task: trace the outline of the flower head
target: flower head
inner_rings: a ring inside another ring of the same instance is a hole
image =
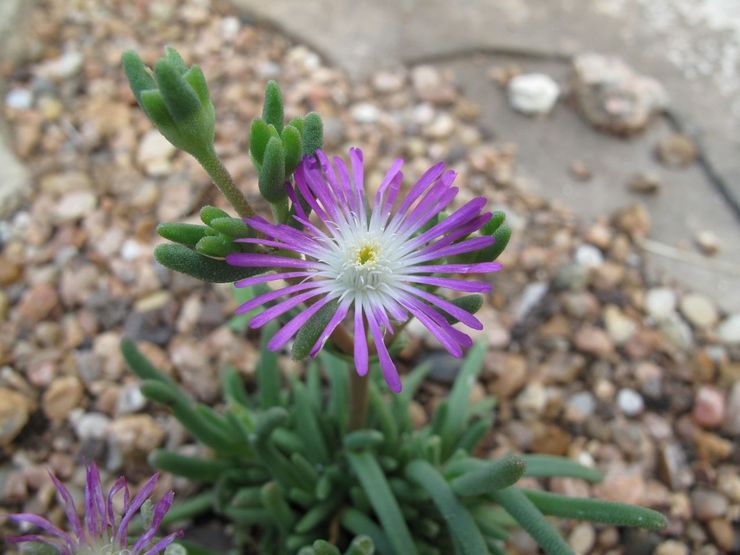
[[[84,522],[80,521],[70,491],[53,475],[49,474],[63,503],[70,531],[63,531],[41,516],[25,513],[9,515],[10,520],[20,523],[26,523],[39,527],[44,534],[31,534],[7,538],[10,543],[37,542],[54,547],[62,555],[155,555],[164,551],[183,532],[177,531],[155,542],[155,536],[164,516],[172,505],[174,494],[171,490],[154,506],[148,527],[133,545],[129,545],[128,528],[131,520],[139,513],[151,494],[158,479],[158,474],[153,475],[144,485],[135,497],[131,499],[125,478],[119,478],[105,497],[99,473],[95,463],[86,468],[87,477],[84,497],[85,513]],[[121,491],[123,496],[123,513],[117,523],[113,505],[114,496]]]
[[[290,297],[271,306],[252,319],[250,326],[256,328],[304,303],[311,304],[287,322],[269,341],[268,347],[275,350],[285,345],[311,317],[325,306],[334,303],[336,310],[313,347],[310,355],[315,356],[336,328],[347,318],[354,327],[354,358],[357,371],[363,376],[368,370],[368,332],[374,344],[385,379],[391,390],[398,392],[401,388],[399,376],[384,341],[384,335],[394,333],[394,325],[415,316],[454,356],[461,356],[463,349],[472,345],[471,337],[450,325],[447,315],[474,329],[482,329],[482,324],[471,314],[435,293],[437,288],[468,292],[488,292],[491,284],[439,275],[494,272],[501,266],[495,262],[451,263],[448,258],[475,252],[490,246],[494,240],[490,235],[471,236],[491,218],[491,213],[482,213],[486,200],[482,197],[475,198],[439,222],[439,214],[450,206],[459,190],[452,185],[456,174],[439,163],[431,167],[417,182],[406,196],[399,195],[402,180],[401,159],[394,163],[382,181],[372,206],[366,198],[362,152],[351,148],[349,168],[343,159],[335,157],[332,164],[321,151],[303,160],[295,174],[295,189],[288,183],[288,192],[301,230],[284,224],[273,224],[259,217],[245,219],[261,236],[239,240],[282,252],[230,254],[227,258],[228,263],[239,266],[275,268],[276,273],[247,278],[236,283],[237,288],[278,280],[288,280],[288,286],[258,296],[239,307],[238,312],[246,312],[284,296]],[[308,218],[311,210],[318,216],[316,224]]]

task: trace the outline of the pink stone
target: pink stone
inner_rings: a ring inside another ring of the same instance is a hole
[[[720,426],[723,422],[725,417],[725,399],[723,393],[716,388],[709,386],[701,386],[697,392],[694,403],[693,414],[693,418],[697,424],[705,428],[712,428]]]

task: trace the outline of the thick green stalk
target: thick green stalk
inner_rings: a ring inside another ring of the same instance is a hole
[[[349,420],[348,431],[351,432],[363,428],[366,422],[369,392],[369,375],[362,376],[355,370],[350,370],[350,393]]]
[[[206,171],[212,180],[240,216],[244,218],[248,217],[252,217],[256,214],[253,209],[234,182],[231,176],[213,149],[210,149],[197,158],[199,162]]]

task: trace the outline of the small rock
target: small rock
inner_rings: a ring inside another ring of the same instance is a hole
[[[31,192],[29,172],[24,165],[19,162],[15,155],[7,146],[4,140],[0,136],[0,183],[3,183],[0,187],[0,220],[11,216]],[[16,135],[16,142],[19,142],[19,137]]]
[[[588,391],[583,391],[574,394],[567,399],[565,407],[565,418],[570,421],[575,423],[579,423],[583,422],[593,415],[596,407],[596,401],[592,393]]]
[[[353,105],[350,111],[351,116],[356,122],[366,124],[376,123],[380,116],[380,110],[373,104],[367,102],[364,102]]]
[[[591,169],[587,166],[585,162],[581,160],[574,160],[570,165],[570,171],[571,175],[579,181],[585,182],[590,180],[593,176]]]
[[[667,540],[660,544],[655,550],[654,555],[689,555],[689,547],[683,542],[676,540]]]
[[[697,489],[691,492],[691,502],[694,514],[699,520],[706,521],[724,516],[728,507],[728,500],[720,493],[707,489]]]
[[[674,168],[681,168],[689,166],[696,160],[698,153],[696,146],[690,138],[684,134],[676,133],[660,141],[656,147],[656,154],[659,160],[666,166]]]
[[[105,415],[97,412],[83,413],[77,417],[73,417],[73,426],[76,434],[81,441],[86,442],[105,439],[108,435],[109,428],[111,420]]]
[[[720,549],[727,553],[736,552],[740,547],[736,533],[732,524],[727,518],[718,518],[712,520],[707,524],[711,535],[714,541]]]
[[[578,330],[575,336],[574,341],[576,347],[579,351],[600,357],[604,357],[614,352],[614,343],[607,333],[603,330],[593,326],[587,325]]]
[[[647,125],[653,116],[665,109],[667,105],[667,95],[664,89],[656,80],[637,74],[619,58],[587,53],[576,56],[573,62],[575,78],[575,96],[582,114],[595,127],[616,135],[629,135],[643,130]]]
[[[147,453],[160,446],[164,439],[165,433],[161,426],[150,416],[145,414],[121,416],[113,421],[109,428],[110,440],[118,446],[124,454],[128,454],[136,452]]]
[[[372,81],[374,87],[376,91],[383,93],[397,92],[397,91],[401,90],[405,83],[405,76],[399,71],[395,72],[389,71],[382,71],[375,74]]]
[[[714,256],[720,251],[720,242],[717,236],[711,231],[705,230],[697,233],[695,240],[697,245],[702,253],[708,256]]]
[[[568,537],[568,542],[576,555],[588,555],[594,546],[596,538],[596,534],[593,525],[587,522],[581,522],[574,527]]]
[[[170,170],[171,166],[170,161],[176,150],[175,146],[170,143],[158,130],[154,129],[146,133],[142,138],[138,147],[136,156],[137,164],[143,168],[147,174],[154,176],[166,175]]]
[[[717,329],[718,336],[721,342],[727,345],[735,345],[740,344],[740,313],[730,315],[721,323]]]
[[[629,183],[629,189],[635,193],[646,194],[655,194],[661,189],[661,181],[658,175],[653,173],[642,172],[632,178]]]
[[[615,222],[619,229],[634,238],[647,236],[651,227],[651,223],[650,216],[647,210],[643,205],[638,203],[624,208],[618,211],[616,215]]]
[[[536,282],[534,283],[529,283],[525,288],[521,296],[516,303],[513,311],[514,319],[518,322],[524,320],[531,311],[541,303],[548,291],[548,282]]]
[[[442,78],[442,76],[436,68],[430,65],[422,65],[414,68],[411,73],[412,81],[416,94],[423,100],[438,104],[448,103],[454,101],[456,94],[454,88]]]
[[[83,62],[83,57],[81,53],[76,51],[70,51],[57,58],[46,61],[38,66],[36,72],[40,76],[48,79],[57,80],[63,80],[71,77],[78,73],[82,68]]]
[[[437,140],[444,139],[450,136],[455,129],[456,123],[452,116],[446,113],[440,113],[428,126],[424,128],[424,135],[429,138]]]
[[[508,84],[508,96],[510,104],[515,110],[528,115],[539,115],[549,113],[554,106],[560,93],[560,89],[557,83],[548,75],[537,73],[519,75],[510,80]]]
[[[597,484],[594,488],[594,495],[612,501],[635,504],[642,504],[646,491],[646,485],[642,474],[643,471],[640,465],[625,466],[624,463],[615,462],[610,464],[606,471],[603,482]]]
[[[718,317],[718,313],[715,303],[709,298],[700,294],[687,294],[681,299],[680,306],[681,312],[694,327],[701,328],[708,328],[716,324]]]
[[[60,422],[66,419],[70,412],[79,405],[83,397],[83,387],[80,381],[74,376],[65,376],[53,380],[45,392],[42,398],[42,408],[47,417],[54,422]]]
[[[547,393],[543,384],[539,382],[532,382],[518,395],[515,401],[515,405],[524,420],[534,420],[541,416],[547,404]]]
[[[673,313],[666,318],[660,321],[659,327],[667,339],[675,346],[682,350],[687,351],[693,348],[694,344],[693,334],[689,325],[676,313]]]
[[[24,324],[34,324],[44,319],[57,307],[59,300],[56,290],[50,285],[46,283],[40,283],[25,292],[18,308],[18,313],[21,319]]]
[[[672,315],[675,311],[677,301],[675,292],[668,288],[654,288],[647,291],[645,299],[645,309],[648,315],[658,321],[665,319]]]
[[[644,402],[642,397],[636,390],[629,388],[622,388],[617,395],[617,404],[621,412],[627,416],[638,416],[644,409]]]
[[[0,388],[0,447],[4,447],[10,445],[11,443],[26,424],[33,408],[31,401],[21,394],[6,388]]]
[[[600,249],[590,244],[583,244],[578,247],[575,254],[575,259],[576,263],[587,268],[596,268],[602,265],[604,261],[603,255]]]
[[[704,428],[714,428],[718,427],[723,423],[725,416],[725,401],[723,393],[719,390],[711,386],[701,386],[696,393],[692,415],[695,422]]]
[[[142,393],[138,384],[128,384],[120,389],[117,398],[115,410],[115,414],[118,416],[137,412],[146,406],[147,400]]]
[[[608,305],[604,310],[604,321],[607,331],[614,342],[619,346],[629,340],[638,328],[638,324],[628,317],[615,305]]]
[[[84,190],[74,191],[65,194],[55,206],[54,211],[57,220],[63,223],[76,221],[94,210],[97,203],[96,195],[92,191]]]
[[[14,89],[7,93],[5,99],[5,105],[9,108],[22,111],[29,110],[33,104],[33,92],[29,89],[18,88],[20,89]]]
[[[673,490],[679,490],[690,486],[693,480],[690,468],[687,464],[687,458],[685,453],[681,446],[678,442],[670,442],[660,446],[658,450],[658,459],[657,472],[659,477],[663,482],[667,486]]]
[[[514,353],[505,353],[490,351],[486,356],[486,362],[484,366],[484,372],[487,377],[492,375],[493,379],[489,386],[489,391],[499,399],[508,399],[522,388],[526,382],[528,376],[526,359],[521,355]]]
[[[736,381],[732,387],[728,396],[727,409],[727,415],[725,428],[728,433],[736,436],[740,435],[740,381]]]
[[[431,365],[429,376],[431,380],[450,385],[454,382],[459,372],[461,365],[459,360],[444,351],[433,351],[423,358],[423,362],[427,363]]]

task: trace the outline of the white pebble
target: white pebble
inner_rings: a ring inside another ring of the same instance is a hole
[[[630,388],[623,388],[618,392],[617,401],[618,406],[623,413],[628,416],[635,416],[641,413],[644,408],[644,402],[642,396],[636,391]]]
[[[520,75],[513,78],[508,85],[508,95],[510,104],[515,110],[528,115],[546,114],[551,111],[560,93],[560,89],[558,85],[552,78],[544,74],[535,73]]]

